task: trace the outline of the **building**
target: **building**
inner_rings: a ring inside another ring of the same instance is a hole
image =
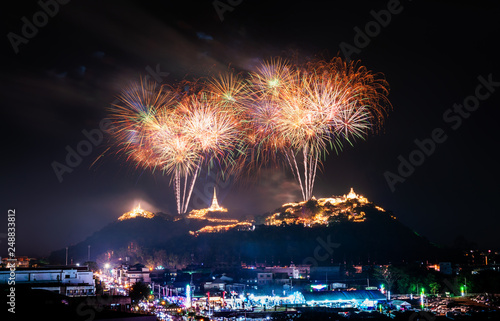
[[[151,279],[150,275],[151,271],[146,267],[130,267],[126,274],[126,279],[128,280],[128,284],[132,285],[138,282],[149,283],[151,283]]]
[[[189,212],[187,218],[192,219],[201,219],[219,223],[236,223],[239,221],[234,219],[229,219],[221,217],[214,217],[210,214],[214,212],[219,213],[223,212],[227,212],[228,210],[219,205],[216,194],[216,190],[214,187],[214,192],[211,207],[197,210],[193,210]]]
[[[226,291],[232,295],[244,295],[245,293],[246,285],[244,284],[238,283],[235,283],[231,284],[227,284],[226,287]]]
[[[2,258],[2,263],[3,267],[7,267],[7,264],[12,263],[10,264],[15,263],[16,268],[29,268],[30,266],[30,261],[34,260],[26,256],[22,256],[18,257],[14,257],[16,258],[13,260],[10,258]]]
[[[218,278],[211,281],[207,281],[202,283],[204,291],[224,291],[226,287],[227,281]]]
[[[246,287],[250,289],[257,289],[257,275],[258,271],[254,269],[248,269],[244,268],[246,269],[241,269],[239,272],[239,282],[245,284]]]
[[[273,281],[273,273],[271,272],[258,272],[257,275],[257,284],[260,285],[268,285],[272,283]]]
[[[388,299],[380,291],[366,290],[359,290],[355,291],[334,291],[304,292],[302,293],[307,304],[314,306],[343,307],[358,307],[362,306],[367,307],[375,307],[379,303],[384,302]]]
[[[453,272],[453,270],[451,262],[440,262],[438,271],[446,275],[451,275]]]
[[[296,266],[292,262],[290,266],[279,266],[265,267],[266,272],[269,271],[275,273],[285,273],[287,274],[289,278],[299,279],[300,278],[307,278],[310,272],[310,266],[308,265],[300,265]]]
[[[214,186],[214,192],[211,206],[210,207],[208,210],[211,211],[221,211],[226,212],[227,210],[219,205],[217,199],[216,194],[216,190]]]
[[[347,195],[339,196],[335,196],[317,199],[313,197],[310,201],[284,203],[278,211],[266,217],[264,224],[269,225],[280,226],[283,224],[291,225],[298,224],[310,227],[320,225],[327,225],[331,222],[346,220],[354,222],[364,222],[366,218],[366,213],[362,211],[354,210],[356,207],[366,205],[370,203],[367,198],[354,192],[352,187],[350,191]],[[304,214],[304,209],[308,207],[307,203],[312,201],[317,204],[320,208],[319,212],[315,213]],[[374,207],[379,211],[386,212],[383,208],[376,206]]]
[[[328,280],[334,280],[339,278],[340,274],[340,265],[336,265],[338,266],[321,266],[311,267],[310,272],[310,280],[316,282],[321,282],[328,283]]]
[[[47,267],[32,269],[19,268],[15,270],[15,285],[27,285],[32,289],[41,289],[72,297],[85,296],[95,296],[95,282],[93,276],[93,272],[86,267],[79,267],[66,266],[62,267]],[[10,273],[10,269],[0,269],[0,284],[9,284]]]
[[[125,285],[132,285],[138,282],[151,283],[151,270],[143,265],[138,264],[131,266],[127,264],[123,264],[111,270],[113,278],[120,284]]]
[[[227,209],[219,205],[216,194],[216,190],[215,187],[211,206],[208,208],[199,209],[190,211],[187,216],[188,219],[203,220],[210,222],[209,224],[198,230],[188,232],[192,235],[198,235],[202,233],[216,233],[226,231],[233,229],[242,230],[250,230],[254,228],[253,223],[248,221],[241,221],[238,219],[231,217]]]

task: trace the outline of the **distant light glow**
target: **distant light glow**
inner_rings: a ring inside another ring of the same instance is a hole
[[[327,288],[327,285],[323,284],[320,284],[316,285],[310,286],[314,289],[318,291],[323,289]]]
[[[141,217],[150,219],[154,217],[155,215],[151,212],[145,210],[141,208],[141,207],[139,203],[138,206],[131,211],[125,213],[117,219],[120,221],[121,221],[138,217]]]
[[[186,287],[186,307],[190,308],[191,306],[191,288],[189,284]]]

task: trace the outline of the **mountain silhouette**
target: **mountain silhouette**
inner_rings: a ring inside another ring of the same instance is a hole
[[[138,247],[150,253],[162,250],[167,254],[185,257],[205,265],[222,264],[251,264],[255,262],[309,264],[326,265],[342,263],[349,264],[380,264],[416,261],[444,261],[452,259],[452,252],[431,242],[400,222],[392,213],[362,199],[347,198],[337,202],[324,199],[288,204],[272,212],[257,216],[245,228],[234,228],[224,232],[210,233],[193,233],[207,226],[224,225],[224,218],[233,217],[230,211],[225,213],[211,212],[201,219],[195,219],[157,212],[153,218],[137,217],[111,223],[79,243],[68,248],[68,259],[74,263],[88,261],[88,245],[91,249],[91,262],[104,255],[115,256],[134,251]],[[49,262],[62,265],[66,259],[66,249],[60,249],[50,253]],[[223,222],[214,222],[213,217],[220,217]]]

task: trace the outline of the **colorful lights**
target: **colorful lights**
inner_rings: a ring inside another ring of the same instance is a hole
[[[186,285],[186,307],[189,308],[191,307],[191,287],[188,283],[188,285]]]
[[[327,285],[323,284],[319,284],[317,285],[313,285],[310,287],[317,291],[319,291],[323,290],[327,288]]]

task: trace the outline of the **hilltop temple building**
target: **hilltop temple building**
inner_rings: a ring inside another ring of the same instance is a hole
[[[208,209],[208,211],[214,212],[215,211],[223,212],[227,212],[227,209],[223,208],[224,207],[219,206],[216,195],[216,190],[214,187],[214,192],[211,206]]]
[[[227,209],[219,205],[216,194],[216,190],[214,187],[214,192],[211,206],[207,208],[195,210],[193,210],[188,214],[187,218],[192,219],[204,219],[217,222],[239,222],[236,220],[226,220],[224,219],[222,220],[218,218],[212,217],[215,215],[206,215],[212,212],[227,212]]]
[[[265,224],[279,226],[284,223],[289,224],[301,224],[305,226],[327,225],[331,222],[335,222],[344,219],[354,222],[365,222],[365,212],[357,209],[362,206],[366,205],[370,203],[367,198],[354,192],[352,187],[347,195],[339,196],[333,196],[326,198],[321,198],[317,199],[313,197],[310,201],[304,201],[300,202],[283,204],[279,211],[269,216],[265,219]],[[312,200],[319,207],[314,210],[308,209],[308,203]],[[385,212],[381,207],[374,206],[378,211]]]
[[[210,222],[215,224],[208,225],[197,231],[189,231],[193,235],[197,235],[201,233],[211,233],[223,231],[226,231],[233,228],[243,228],[247,229],[254,225],[250,222],[240,221],[236,219],[232,219],[228,217],[221,217],[220,213],[229,211],[227,209],[219,205],[216,194],[216,190],[214,187],[214,192],[211,207],[203,209],[193,210],[188,214],[187,218],[191,219],[206,220]]]
[[[117,219],[120,221],[134,218],[139,217],[149,218],[150,219],[154,217],[154,214],[141,208],[139,203],[139,205],[131,211],[125,213]]]

